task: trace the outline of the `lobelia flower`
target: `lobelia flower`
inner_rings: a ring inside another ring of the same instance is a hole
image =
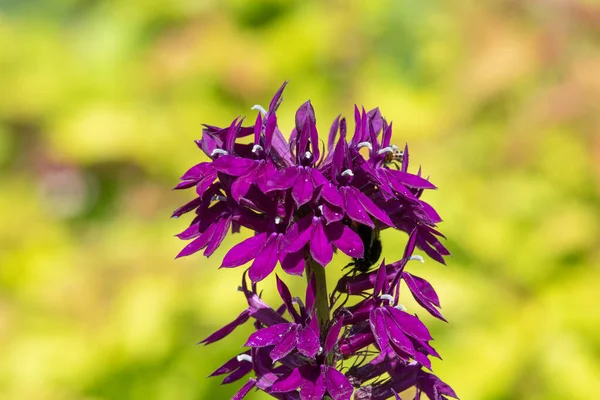
[[[175,211],[173,218],[195,211],[192,223],[177,237],[190,241],[176,257],[188,256],[202,250],[209,258],[222,243],[228,232],[237,233],[243,228],[254,233],[232,247],[222,260],[221,268],[234,268],[250,263],[239,288],[249,304],[234,320],[199,342],[209,344],[222,340],[251,319],[254,330],[243,345],[247,348],[214,371],[211,376],[225,375],[222,384],[229,384],[251,375],[232,399],[241,399],[252,390],[260,390],[278,399],[374,399],[401,398],[403,391],[414,387],[417,400],[424,394],[431,399],[457,398],[453,390],[431,372],[430,356],[440,357],[430,343],[433,338],[419,318],[399,304],[401,286],[406,286],[418,304],[435,317],[444,321],[438,296],[430,283],[409,271],[414,260],[425,261],[413,252],[418,249],[442,264],[449,252],[438,239],[444,236],[436,229],[441,218],[433,208],[421,198],[425,191],[437,188],[418,171],[415,175],[409,172],[409,152],[407,144],[402,150],[391,142],[393,125],[383,118],[378,108],[368,111],[354,107],[355,130],[348,143],[346,119],[338,115],[329,129],[326,152],[321,152],[315,113],[309,100],[296,111],[295,126],[287,141],[279,128],[276,114],[282,100],[285,82],[270,102],[268,109],[254,106],[258,113],[253,126],[243,126],[244,118],[237,118],[225,129],[206,124],[197,145],[209,159],[190,168],[175,189],[195,188],[197,197]],[[304,302],[292,294],[289,288],[277,274],[276,281],[281,304],[273,309],[260,298],[256,285],[274,271],[278,263],[286,274],[307,276]],[[405,231],[408,236],[402,259],[391,263],[382,262],[373,270],[382,249],[374,250],[373,242],[384,228]],[[332,292],[327,291],[325,273],[338,249],[353,260],[354,267],[340,279]],[[360,299],[349,306],[345,305],[352,295]]]

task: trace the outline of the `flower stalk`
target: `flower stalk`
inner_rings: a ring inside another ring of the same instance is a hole
[[[316,284],[316,296],[315,301],[316,313],[319,324],[319,327],[322,331],[326,327],[330,319],[329,296],[327,289],[326,273],[325,269],[313,260],[310,257],[306,262],[306,272],[307,284],[310,284],[310,279],[314,276]]]

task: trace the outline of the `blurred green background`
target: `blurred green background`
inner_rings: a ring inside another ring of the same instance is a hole
[[[379,108],[394,123],[395,143],[410,142],[413,173],[420,164],[440,189],[425,195],[445,219],[440,227],[453,254],[446,268],[431,261],[413,266],[411,271],[430,280],[438,289],[449,325],[434,321],[405,298],[410,311],[417,311],[430,327],[444,361],[434,363],[435,372],[455,388],[461,399],[590,399],[600,392],[600,223],[600,3],[592,0],[500,0],[494,1],[440,0],[330,1],[238,0],[0,0],[0,399],[226,399],[242,384],[220,387],[220,380],[204,377],[239,351],[250,326],[215,345],[200,348],[194,344],[233,318],[244,308],[242,296],[236,292],[242,270],[216,270],[226,250],[241,237],[228,241],[209,261],[200,255],[173,261],[183,244],[174,237],[190,219],[169,220],[170,211],[192,198],[193,192],[170,192],[184,170],[202,159],[192,139],[200,138],[202,122],[226,126],[238,114],[254,119],[252,104],[266,105],[283,80],[290,80],[279,115],[280,125],[291,129],[295,109],[310,97],[323,133],[339,112],[351,118],[353,103]],[[384,253],[392,259],[406,235],[384,234]],[[277,307],[272,279],[263,283],[267,300]],[[303,280],[286,278],[297,292]],[[340,256],[332,270],[347,262]],[[253,393],[247,398],[264,399],[264,395]]]

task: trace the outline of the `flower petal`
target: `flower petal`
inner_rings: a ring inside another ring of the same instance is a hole
[[[312,217],[309,216],[302,218],[289,228],[285,236],[283,244],[285,252],[291,253],[299,251],[307,244],[310,239],[313,230]]]
[[[344,253],[349,256],[355,258],[362,258],[364,255],[364,245],[360,236],[346,225],[339,223],[333,223],[326,226],[325,231],[327,236],[332,243]]]
[[[251,168],[255,165],[256,161],[251,159],[244,158],[238,157],[231,155],[223,155],[218,158],[212,162],[212,166],[218,171],[226,174],[238,177],[246,173]]]
[[[209,242],[212,238],[217,228],[217,224],[211,224],[205,232],[202,233],[199,237],[195,239],[184,247],[176,257],[177,258],[188,256],[197,252],[201,250],[208,245]]]
[[[343,187],[341,190],[345,200],[345,204],[344,209],[349,218],[364,225],[374,228],[374,224],[370,217],[365,209],[355,196],[354,192],[347,187]]]
[[[340,332],[343,325],[344,319],[339,317],[335,322],[330,328],[325,341],[324,350],[325,354],[330,354],[334,347],[337,343]]]
[[[288,274],[302,276],[305,266],[305,260],[303,252],[298,251],[293,253],[280,253],[280,262],[283,270]]]
[[[276,275],[276,278],[278,291],[289,313],[296,322],[296,323],[300,323],[300,316],[294,307],[292,302],[292,298],[291,293],[289,289],[285,283]]]
[[[352,188],[355,195],[358,200],[368,213],[390,227],[393,227],[394,225],[387,214],[382,210],[368,197],[356,188]]]
[[[229,323],[217,331],[210,335],[206,338],[199,342],[199,344],[202,343],[206,345],[210,344],[222,339],[230,334],[236,328],[241,325],[245,323],[249,318],[250,314],[250,310],[245,310],[237,316],[235,320]]]
[[[319,218],[315,218],[313,222],[313,229],[312,236],[310,240],[310,253],[313,259],[322,266],[324,267],[331,262],[333,255],[333,250],[332,245],[325,233],[322,220]]]
[[[288,355],[296,346],[298,342],[298,325],[293,325],[292,329],[288,332],[282,337],[280,342],[274,347],[270,353],[270,356],[273,361],[274,362]]]
[[[292,196],[296,203],[298,207],[310,201],[314,194],[315,188],[313,182],[307,169],[302,167],[298,172],[296,181],[292,188]]]
[[[240,400],[244,398],[255,385],[257,380],[253,378],[249,378],[251,379],[245,384],[240,389],[231,399],[232,400]]]
[[[264,247],[257,255],[249,270],[248,275],[252,282],[257,282],[261,281],[269,275],[275,268],[279,257],[277,252],[279,237],[273,233],[267,241]]]
[[[300,329],[298,333],[298,341],[297,348],[300,353],[310,358],[314,358],[318,351],[320,346],[319,339],[317,335],[309,325]]]
[[[279,190],[286,190],[294,186],[297,180],[299,172],[297,166],[292,166],[277,172],[267,184],[268,191]]]
[[[222,263],[221,268],[233,268],[244,264],[255,258],[258,253],[263,249],[268,238],[267,233],[261,233],[245,240],[242,242],[234,246],[226,255]]]
[[[436,307],[441,307],[436,293],[431,284],[424,279],[410,274],[403,271],[402,276],[416,301],[432,315],[444,321],[446,321],[440,312]]]
[[[299,388],[305,379],[301,374],[298,368],[292,370],[290,374],[286,376],[285,375],[275,382],[272,388],[272,392],[277,393],[283,393],[293,391]]]
[[[350,400],[354,389],[352,385],[346,376],[335,368],[331,366],[326,368],[325,377],[325,382],[327,390],[330,396],[335,400]]]
[[[262,347],[275,345],[282,341],[283,337],[293,328],[294,324],[290,323],[279,323],[259,330],[251,334],[247,341],[244,345],[246,347]]]
[[[229,216],[225,218],[220,218],[216,225],[215,223],[214,233],[211,237],[207,247],[204,252],[204,256],[210,257],[219,246],[222,242],[227,234],[231,225],[231,217]]]
[[[380,352],[383,354],[390,350],[390,346],[386,328],[383,315],[383,310],[379,309],[374,309],[371,313],[369,320],[370,324],[371,330],[380,349]]]

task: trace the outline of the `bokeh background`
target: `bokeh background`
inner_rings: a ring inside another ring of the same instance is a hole
[[[185,170],[202,159],[192,140],[200,137],[202,123],[226,125],[239,114],[254,118],[252,104],[266,105],[283,80],[290,80],[279,115],[282,127],[291,129],[295,109],[309,97],[316,108],[319,128],[325,133],[338,112],[351,117],[353,103],[379,108],[394,123],[396,144],[410,143],[413,172],[420,164],[440,189],[425,195],[445,219],[441,226],[453,255],[446,268],[430,260],[412,268],[438,288],[448,325],[420,313],[430,327],[444,361],[434,363],[435,371],[465,399],[591,399],[600,393],[600,47],[600,3],[592,0],[503,0],[474,2],[465,0],[298,1],[272,0],[0,0],[0,399],[227,399],[240,385],[220,386],[220,380],[204,378],[238,351],[251,327],[207,348],[194,344],[236,316],[245,305],[237,290],[241,270],[218,271],[225,247],[208,260],[200,255],[173,261],[183,244],[174,237],[190,220],[169,220],[170,212],[194,195],[170,191]],[[391,259],[407,236],[384,234],[384,252]],[[263,284],[267,301],[274,300],[272,280]],[[298,291],[303,280],[286,279]],[[224,242],[227,249],[242,237]],[[253,393],[247,398],[264,399],[264,395]]]

